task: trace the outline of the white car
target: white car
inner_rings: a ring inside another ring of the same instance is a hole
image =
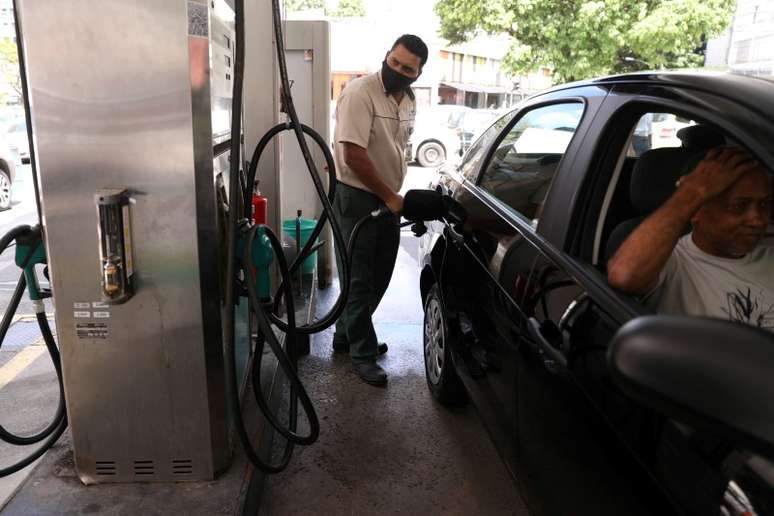
[[[677,132],[683,128],[691,125],[695,125],[695,122],[669,113],[655,113],[651,123],[651,148],[673,147],[677,147],[681,146],[681,141],[677,136]]]
[[[463,112],[472,110],[466,106],[452,105],[438,105],[423,111],[419,111],[416,116],[413,129],[409,139],[406,158],[410,161],[415,159],[422,167],[437,167],[448,159],[459,155],[460,139],[449,125],[449,121]]]
[[[15,155],[5,138],[0,136],[0,212],[10,208],[12,198],[11,193],[11,189],[15,176]]]
[[[12,121],[7,127],[6,132],[6,139],[12,151],[16,152],[19,158],[22,163],[29,163],[29,142],[27,133],[26,122],[24,119]]]

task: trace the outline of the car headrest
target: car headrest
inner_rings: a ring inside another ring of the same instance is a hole
[[[640,214],[645,215],[652,213],[672,195],[676,187],[676,183],[679,177],[690,172],[704,155],[704,151],[691,150],[683,148],[657,148],[645,152],[638,159],[633,169],[630,187],[630,198],[633,206]]]
[[[682,128],[676,133],[677,137],[681,140],[683,148],[695,150],[708,150],[712,148],[724,145],[726,142],[723,134],[716,129],[706,125],[694,125]]]

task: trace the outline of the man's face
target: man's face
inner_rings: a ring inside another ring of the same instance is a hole
[[[398,44],[394,49],[387,53],[386,62],[390,68],[399,73],[410,78],[415,79],[421,74],[421,58],[412,53],[402,45]]]
[[[704,205],[693,218],[694,233],[708,249],[704,250],[718,256],[728,258],[739,258],[754,250],[763,237],[769,222],[771,210],[772,188],[770,176],[761,166],[742,176],[724,192]]]

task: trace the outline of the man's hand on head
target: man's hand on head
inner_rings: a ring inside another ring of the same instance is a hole
[[[709,151],[692,172],[678,181],[679,190],[690,190],[700,199],[705,202],[717,196],[727,189],[742,176],[759,166],[758,162],[745,150],[737,147],[719,147]]]

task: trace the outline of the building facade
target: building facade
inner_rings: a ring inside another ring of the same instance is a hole
[[[732,24],[728,31],[723,35],[708,42],[705,64],[706,67],[728,68],[736,72],[753,75],[774,75],[774,0],[738,0]]]

